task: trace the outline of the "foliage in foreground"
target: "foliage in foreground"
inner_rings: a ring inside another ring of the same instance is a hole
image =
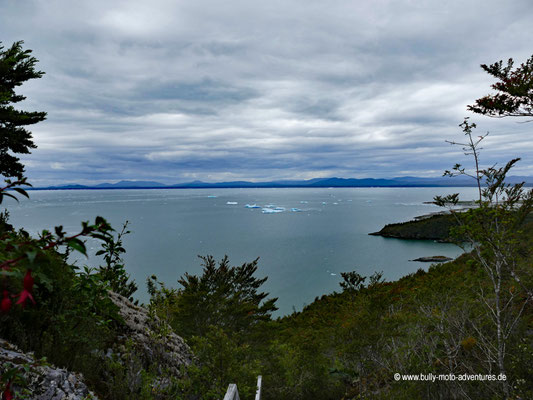
[[[52,364],[74,371],[83,373],[89,385],[105,394],[103,390],[107,384],[103,378],[107,369],[106,360],[102,356],[116,339],[118,329],[122,323],[115,306],[106,294],[118,280],[127,275],[121,265],[112,263],[110,269],[117,272],[113,277],[109,273],[105,276],[86,267],[80,268],[67,262],[68,253],[73,249],[84,249],[84,242],[72,242],[75,246],[69,246],[70,238],[58,227],[54,235],[46,231],[36,240],[23,230],[15,231],[7,222],[7,212],[2,213],[3,227],[0,233],[0,261],[9,266],[9,270],[2,270],[2,283],[4,294],[0,316],[0,336],[26,351],[33,351],[37,358],[46,357]],[[26,277],[22,291],[28,290],[32,300],[17,306],[8,298],[10,304],[6,307],[8,295],[20,291],[21,277],[25,270],[31,270],[35,278],[30,289],[26,287]],[[104,239],[105,256],[113,257],[110,249],[116,241],[109,227],[103,233],[95,229],[99,226],[84,224],[82,231]],[[9,372],[9,366],[0,366],[0,383],[7,384],[12,381]],[[18,371],[13,382],[19,381],[24,371]],[[128,290],[130,282],[126,281],[121,290]],[[105,220],[101,219],[96,222],[103,225]]]
[[[100,355],[116,337],[116,328],[120,323],[116,310],[107,295],[109,288],[130,296],[137,288],[126,273],[120,255],[123,250],[120,237],[126,233],[124,228],[115,241],[112,228],[103,218],[97,217],[93,225],[82,221],[82,230],[76,234],[68,235],[60,225],[50,230],[45,230],[35,239],[22,229],[16,232],[8,220],[9,214],[7,210],[0,214],[0,282],[1,286],[0,315],[0,336],[28,351],[34,351],[38,357],[45,356],[56,365],[84,373],[87,379],[98,388],[105,365]],[[14,108],[26,97],[15,91],[26,81],[42,77],[44,73],[35,69],[37,59],[31,56],[31,50],[24,50],[20,40],[7,49],[0,45],[0,175],[16,180],[5,179],[5,184],[0,189],[0,205],[5,198],[17,199],[19,195],[29,197],[23,187],[31,186],[23,175],[24,167],[15,154],[27,154],[36,147],[32,139],[32,134],[26,127],[44,120],[47,113],[26,111]],[[72,251],[78,251],[86,255],[85,238],[97,239],[104,244],[101,253],[107,263],[96,273],[87,268],[81,270],[68,263],[67,256]],[[23,372],[6,365],[0,365],[0,388],[3,398],[12,398],[14,385],[22,379]]]

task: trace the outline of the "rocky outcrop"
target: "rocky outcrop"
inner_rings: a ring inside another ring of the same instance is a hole
[[[19,368],[26,381],[24,389],[30,393],[30,397],[23,397],[33,400],[84,400],[89,398],[94,400],[98,399],[87,387],[83,382],[83,377],[79,374],[74,373],[48,365],[42,365],[36,360],[31,353],[24,353],[15,346],[4,340],[0,339],[0,368],[7,370],[11,368]],[[22,372],[24,365],[30,366],[28,372]],[[17,389],[14,384],[13,388],[16,393]]]
[[[380,236],[388,238],[426,240],[432,240],[442,242],[448,242],[451,240],[450,235],[450,229],[458,225],[453,215],[449,214],[436,214],[423,217],[419,217],[414,220],[401,223],[388,224],[378,232],[371,233],[368,235]]]
[[[119,362],[123,365],[125,373],[123,377],[125,386],[133,390],[141,384],[143,370],[148,371],[155,377],[151,383],[154,390],[163,389],[175,378],[181,377],[185,369],[192,361],[193,356],[189,347],[182,338],[175,334],[169,326],[143,307],[136,306],[123,296],[109,291],[110,300],[118,307],[118,312],[124,321],[116,327],[118,335],[113,346],[101,355]],[[0,338],[0,374],[12,368],[18,368],[25,382],[24,388],[18,388],[13,384],[14,391],[22,390],[31,393],[31,397],[23,397],[33,400],[97,400],[96,396],[84,384],[82,376],[35,360],[32,353],[24,353],[15,346]],[[24,366],[30,366],[29,372],[24,372]],[[103,378],[115,379],[112,374]]]
[[[443,262],[452,261],[453,259],[449,257],[443,256],[430,256],[428,257],[420,257],[416,259],[411,260],[411,261],[424,262]]]
[[[169,326],[150,313],[146,308],[134,305],[127,298],[109,291],[110,298],[119,309],[119,314],[124,320],[124,325],[117,339],[117,343],[111,352],[117,354],[124,359],[124,354],[133,352],[135,357],[140,361],[141,366],[147,370],[156,368],[158,373],[175,376],[181,376],[183,369],[191,363],[193,355],[189,347],[182,338],[175,334]]]

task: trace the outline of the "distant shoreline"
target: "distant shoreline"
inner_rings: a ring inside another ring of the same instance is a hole
[[[85,186],[81,185],[65,186],[33,187],[25,188],[25,190],[33,191],[44,190],[101,190],[146,189],[150,190],[159,189],[238,189],[279,188],[283,189],[288,188],[475,188],[475,185],[455,184],[401,184],[371,185],[359,184],[349,185],[345,184],[333,185],[329,184],[297,185],[265,184],[244,184],[240,185],[224,184],[218,184],[193,185],[144,186]],[[533,183],[526,182],[524,187],[533,187]]]
[[[244,189],[277,188],[281,189],[294,188],[307,188],[311,189],[316,188],[467,188],[471,187],[473,188],[476,186],[452,185],[401,185],[379,186],[333,186],[329,185],[321,186],[307,186],[303,185],[299,186],[278,186],[274,185],[270,186],[264,186],[259,185],[255,186],[159,186],[149,187],[143,186],[133,187],[135,186],[127,187],[37,187],[25,188],[25,190],[30,191],[55,190],[114,190],[145,189],[149,190],[162,189]],[[525,186],[529,187],[533,187],[533,184]]]
[[[463,187],[477,187],[476,182],[466,177],[440,177],[426,178],[406,176],[391,178],[317,178],[305,180],[286,179],[257,182],[240,180],[220,182],[210,182],[196,181],[165,184],[157,181],[125,180],[114,183],[105,183],[86,185],[75,183],[70,183],[40,187],[28,188],[28,190],[88,190],[111,189],[184,189],[249,188],[336,188],[344,187],[349,188],[414,188]],[[525,186],[533,187],[533,177],[527,176],[512,176],[507,178],[509,183],[518,183],[525,182]]]

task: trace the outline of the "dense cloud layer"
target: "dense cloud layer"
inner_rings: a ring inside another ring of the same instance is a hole
[[[38,185],[68,182],[89,183],[127,179],[156,180],[167,184],[193,180],[216,181],[241,179],[256,180],[334,176],[353,177],[436,176],[462,158],[461,149],[446,144],[443,139],[461,139],[458,125],[467,114],[466,105],[488,92],[491,80],[478,65],[512,57],[521,62],[533,53],[533,5],[530,0],[503,2],[494,0],[474,1],[330,1],[299,0],[262,2],[245,0],[177,2],[169,0],[139,1],[4,0],[0,4],[0,25],[4,47],[23,38],[26,48],[32,48],[46,77],[22,86],[26,109],[48,111],[48,120],[34,127],[35,143],[40,147],[24,159],[30,180]],[[533,162],[532,124],[518,124],[516,120],[499,120],[472,115],[481,135],[490,129],[483,156],[487,165],[518,156],[524,158],[514,175],[529,175]]]

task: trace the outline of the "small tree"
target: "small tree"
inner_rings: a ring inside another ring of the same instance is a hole
[[[523,314],[525,307],[533,298],[533,294],[522,278],[530,273],[522,264],[520,258],[520,239],[524,222],[533,209],[533,191],[524,189],[524,183],[510,185],[505,182],[506,176],[520,158],[509,161],[504,167],[481,169],[479,162],[477,145],[483,138],[474,143],[472,139],[472,129],[476,126],[465,121],[461,126],[470,140],[466,146],[467,154],[475,156],[475,171],[472,175],[477,181],[480,198],[478,207],[464,211],[456,211],[453,207],[457,205],[459,200],[458,194],[435,197],[435,204],[447,207],[457,220],[459,226],[452,229],[452,234],[465,250],[470,250],[473,257],[482,268],[489,280],[489,290],[485,287],[480,287],[480,297],[495,330],[487,334],[482,332],[482,328],[473,324],[486,350],[488,367],[495,364],[501,374],[507,375],[508,344]],[[500,382],[503,395],[509,398],[511,387],[507,380]],[[455,174],[448,171],[444,173],[451,176],[465,173],[461,165],[457,164],[454,168]]]
[[[458,145],[462,146],[465,155],[473,155],[475,164],[473,172],[469,172],[460,164],[455,164],[452,170],[446,170],[443,175],[451,177],[462,175],[469,176],[475,180],[478,188],[479,202],[482,202],[482,191],[481,187],[482,183],[482,172],[479,163],[479,156],[481,148],[479,145],[488,134],[480,136],[476,139],[472,138],[472,133],[477,124],[468,122],[469,117],[466,117],[463,122],[459,125],[462,129],[467,139],[466,143],[451,141],[445,141],[453,145]]]
[[[253,332],[259,323],[270,320],[272,312],[278,309],[275,305],[276,299],[266,299],[269,294],[258,290],[268,278],[257,279],[254,275],[258,267],[258,259],[240,266],[231,266],[226,255],[218,264],[212,256],[201,257],[203,264],[203,272],[201,276],[186,274],[177,281],[183,287],[173,294],[175,298],[175,312],[172,318],[172,324],[178,333],[186,338],[205,335],[212,326],[224,329],[227,333],[246,334]]]
[[[450,143],[464,145],[465,154],[475,156],[475,174],[469,174],[477,180],[479,195],[479,208],[460,213],[450,209],[460,224],[455,230],[456,239],[470,247],[473,256],[488,276],[490,291],[480,287],[480,294],[494,328],[492,334],[484,334],[480,327],[473,324],[484,346],[488,365],[496,364],[500,373],[506,374],[509,342],[523,314],[525,308],[533,299],[533,292],[524,279],[530,272],[520,261],[520,239],[524,222],[533,209],[533,192],[524,190],[524,183],[509,186],[505,181],[507,174],[519,159],[513,159],[501,168],[492,167],[482,170],[479,164],[479,144],[486,136],[480,136],[478,140],[472,140],[472,129],[476,127],[465,120],[461,126],[469,139],[467,143]],[[525,63],[514,69],[514,62],[511,57],[505,66],[502,60],[489,66],[480,65],[485,71],[499,80],[491,87],[497,92],[476,100],[475,104],[468,106],[469,110],[479,114],[500,118],[509,116],[526,117],[533,117],[533,55]],[[442,206],[457,205],[458,195],[454,194],[444,197],[436,197],[435,202]],[[457,163],[451,172],[446,170],[445,175],[453,176],[462,174],[470,175]],[[511,386],[507,380],[500,383],[505,398],[510,396]],[[487,185],[482,191],[481,184]]]
[[[268,299],[268,294],[259,290],[267,278],[256,278],[254,275],[258,267],[258,259],[238,266],[231,266],[227,255],[218,262],[211,256],[201,257],[203,270],[201,275],[193,275],[186,273],[178,281],[182,288],[176,289],[168,289],[153,276],[148,281],[148,290],[151,296],[151,308],[163,319],[169,322],[177,334],[185,338],[196,356],[194,363],[187,370],[187,375],[182,381],[185,398],[220,399],[226,389],[229,382],[237,382],[241,395],[250,397],[255,390],[255,378],[260,372],[260,357],[267,355],[269,338],[271,314],[278,308],[274,305],[277,299]]]
[[[123,236],[132,232],[127,229],[130,221],[126,221],[123,226],[121,231],[117,233],[116,238],[110,236],[104,241],[101,244],[102,249],[96,252],[96,256],[103,255],[105,265],[101,265],[96,271],[100,279],[108,284],[110,289],[134,302],[132,295],[136,292],[138,288],[135,282],[131,280],[129,275],[126,271],[122,256],[126,251],[123,245]],[[135,300],[135,305],[139,302]]]
[[[32,50],[22,50],[23,41],[17,41],[9,49],[5,50],[0,41],[0,175],[22,179],[24,168],[17,157],[9,153],[28,154],[35,146],[32,139],[32,134],[24,127],[43,121],[46,117],[46,112],[30,112],[17,110],[12,106],[26,98],[22,95],[15,93],[15,89],[28,80],[42,77],[44,72],[35,70],[36,58],[30,56]]]
[[[468,106],[468,110],[480,114],[500,118],[509,116],[528,117],[533,117],[533,54],[528,60],[513,70],[514,62],[511,57],[505,66],[502,60],[489,66],[483,64],[481,66],[485,71],[500,80],[491,86],[497,93],[488,95],[476,100],[475,104]]]

